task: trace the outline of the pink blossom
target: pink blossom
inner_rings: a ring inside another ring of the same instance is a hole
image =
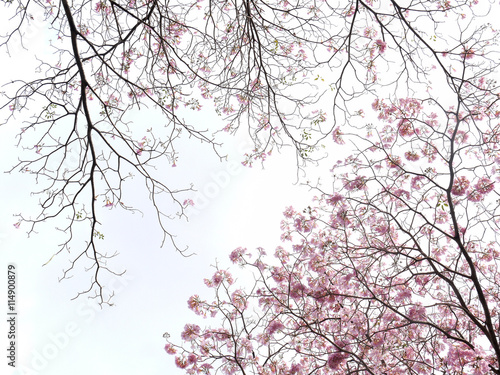
[[[250,102],[248,97],[243,96],[239,94],[236,94],[237,101],[243,106],[247,106]]]
[[[261,79],[256,78],[251,82],[249,86],[250,86],[250,90],[255,92],[262,88],[262,84],[260,80]]]
[[[290,368],[290,375],[299,375],[301,372],[302,368],[300,364],[292,364]]]
[[[484,199],[484,195],[480,193],[480,192],[476,190],[471,190],[467,195],[467,200],[471,201],[472,202],[479,202],[483,200]]]
[[[341,224],[345,226],[350,224],[350,221],[348,217],[348,212],[346,208],[342,208],[337,212],[336,217],[337,221]]]
[[[300,298],[304,296],[305,286],[299,282],[296,282],[291,286],[289,294],[290,296],[291,297],[295,299]]]
[[[287,218],[292,218],[296,213],[292,206],[288,206],[290,207],[287,207],[283,214]]]
[[[402,166],[402,162],[400,157],[399,156],[389,155],[389,156],[386,160],[387,167],[391,169],[394,168],[399,168]]]
[[[491,192],[494,188],[494,183],[486,177],[483,177],[478,181],[474,187],[479,193],[485,195]]]
[[[231,275],[228,271],[223,270],[219,270],[213,275],[211,280],[205,280],[205,284],[210,287],[216,287],[220,285],[223,281],[227,281],[229,285],[233,283],[233,279]]]
[[[176,353],[176,349],[169,343],[167,343],[164,348],[167,353],[172,355]]]
[[[276,331],[281,331],[281,330],[286,327],[280,322],[276,320],[272,320],[274,321],[271,321],[267,328],[267,332],[269,335],[273,335]]]
[[[339,127],[336,127],[332,132],[332,136],[335,143],[340,144],[340,145],[345,144],[344,140],[342,138],[343,133],[340,131]]]
[[[327,203],[333,206],[337,204],[339,202],[341,202],[344,198],[342,195],[338,193],[335,193],[328,198],[326,200]]]
[[[366,29],[365,27],[363,34],[365,37],[369,38],[376,35],[377,33],[373,28],[369,27],[368,27]]]
[[[470,59],[474,57],[475,51],[471,48],[464,47],[463,50],[463,51],[460,55],[461,58],[464,59]]]
[[[21,222],[20,221],[18,222],[12,225],[17,229],[19,229]]]
[[[183,206],[187,207],[185,206],[194,206],[194,203],[192,199],[186,199],[185,201],[184,199]]]
[[[188,307],[198,315],[199,315],[203,314],[202,305],[202,301],[201,301],[199,296],[197,295],[192,295],[188,300]]]
[[[286,280],[286,274],[281,268],[275,267],[273,266],[271,269],[271,273],[272,277],[277,283],[281,283]]]
[[[417,161],[421,158],[420,157],[416,152],[412,151],[408,151],[406,152],[405,153],[405,158],[409,161]]]
[[[85,25],[80,24],[79,26],[78,24],[79,31],[82,36],[87,36],[91,33],[90,32],[89,28]]]
[[[186,324],[184,328],[184,330],[181,334],[181,338],[186,341],[192,341],[199,337],[200,330],[201,330],[199,326],[195,324]]]
[[[425,307],[420,304],[415,304],[410,307],[410,308],[408,312],[408,317],[413,320],[417,320],[421,321],[425,319],[426,317],[426,311]]]
[[[304,50],[303,49],[299,49],[301,50],[298,50],[297,54],[297,58],[300,58],[305,61],[306,59],[307,61],[307,56]]]
[[[456,177],[452,186],[452,188],[451,193],[457,196],[461,196],[464,195],[470,184],[469,180],[464,176],[459,176],[461,177]]]
[[[337,352],[336,353],[330,354],[328,357],[327,364],[329,368],[333,370],[337,370],[345,359],[349,356],[343,353]]]
[[[390,148],[391,144],[395,141],[396,137],[396,134],[392,126],[388,125],[387,125],[385,126],[384,126],[381,132],[380,131],[382,142],[383,140],[384,145],[386,148]]]
[[[356,178],[355,179],[350,181],[348,179],[345,183],[344,186],[347,190],[352,191],[361,190],[366,188],[366,178],[363,176],[356,176]]]
[[[185,358],[181,357],[175,357],[175,362],[176,366],[182,369],[186,368],[188,365],[188,364]]]
[[[394,191],[393,194],[400,198],[404,196],[404,199],[409,200],[411,197],[410,193],[407,191],[403,189],[398,189]]]
[[[247,338],[245,337],[241,339],[240,342],[241,347],[245,349],[247,352],[251,352],[253,348],[252,342]],[[251,337],[251,335],[248,336]]]
[[[303,216],[299,214],[294,221],[294,226],[298,232],[310,232],[313,226],[313,224],[311,220],[305,220],[307,219]]]
[[[275,251],[275,257],[279,259],[282,263],[287,263],[289,260],[290,253],[282,247],[280,246],[278,246]]]
[[[373,228],[378,234],[379,235],[383,235],[387,233],[389,229],[389,226],[385,223],[381,223],[374,225],[374,228]]]
[[[190,353],[187,358],[188,365],[189,364],[194,364],[198,361],[198,357],[193,353]]]
[[[217,273],[213,275],[212,280],[213,285],[217,286],[220,285],[223,280],[223,276],[219,273]]]
[[[386,49],[387,45],[385,42],[380,39],[377,39],[375,42],[380,52],[380,53],[384,53]]]
[[[407,302],[405,301],[410,301],[412,295],[410,290],[406,288],[400,290],[396,296],[395,295],[394,301],[398,303]]]
[[[424,276],[420,275],[415,277],[415,281],[418,285],[423,286],[424,286],[428,283],[431,278],[430,275],[426,275]]]
[[[438,209],[435,215],[435,218],[436,222],[442,224],[448,221],[448,216],[447,212],[444,211],[440,209],[439,211]]]
[[[469,137],[467,133],[464,131],[460,130],[459,132],[458,130],[455,136],[455,141],[460,144],[462,144],[466,143]]]
[[[414,133],[413,125],[412,124],[409,120],[405,119],[402,119],[399,124],[398,131],[400,135],[404,137],[407,136],[412,136]]]
[[[208,374],[210,373],[210,370],[214,367],[212,366],[211,365],[207,363],[203,363],[200,367],[203,373]]]
[[[239,309],[240,310],[245,310],[247,307],[247,300],[245,295],[243,291],[241,290],[237,290],[231,294],[231,301],[235,307]]]
[[[235,263],[240,263],[240,264],[244,262],[244,260],[242,259],[247,250],[246,248],[238,247],[230,253],[229,257],[232,263],[237,264]]]
[[[213,331],[214,335],[213,336],[215,340],[220,341],[226,341],[230,339],[231,337],[229,331],[223,328],[220,328]]]
[[[422,181],[426,179],[425,176],[414,176],[411,181],[411,185],[412,189],[416,190],[420,190],[422,187],[423,186]]]

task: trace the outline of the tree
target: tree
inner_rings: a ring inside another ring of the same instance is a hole
[[[213,324],[205,328],[187,323],[182,334],[183,346],[167,338],[166,352],[175,356],[175,363],[188,373],[261,374],[500,374],[500,303],[499,196],[496,186],[499,180],[500,122],[499,91],[494,72],[498,65],[496,31],[467,17],[465,3],[412,2],[404,6],[395,2],[376,12],[373,3],[355,2],[352,17],[373,17],[385,38],[373,40],[380,57],[391,67],[398,54],[405,62],[401,70],[384,74],[389,86],[378,86],[383,78],[379,74],[375,83],[379,92],[371,97],[371,110],[364,110],[364,119],[345,109],[349,122],[331,132],[337,147],[349,150],[350,155],[332,164],[331,176],[309,185],[317,194],[313,205],[299,212],[290,207],[284,212],[282,240],[285,244],[276,248],[274,258],[266,256],[264,248],[253,254],[241,247],[230,254],[231,261],[247,270],[247,276],[238,286],[229,269],[220,268],[204,283],[214,291],[213,300],[194,295],[187,304],[197,315],[214,318]],[[446,17],[459,31],[443,28],[440,22]],[[399,32],[392,28],[396,19],[402,27]],[[394,91],[385,97],[387,87]],[[434,43],[449,43],[435,48]],[[424,30],[433,30],[431,37]]]
[[[429,86],[431,80],[448,85],[453,93],[461,94],[464,83],[474,86],[463,105],[480,100],[479,96],[494,90],[486,81],[487,90],[473,81],[487,76],[497,66],[494,51],[495,31],[488,25],[475,26],[474,20],[489,12],[488,5],[469,1],[408,3],[365,1],[318,2],[314,1],[223,1],[195,2],[146,0],[125,2],[110,0],[88,1],[83,3],[15,0],[4,2],[12,17],[10,31],[4,36],[2,45],[9,52],[16,37],[21,41],[36,12],[42,12],[45,28],[53,40],[54,60],[40,62],[38,78],[27,82],[21,78],[9,83],[3,107],[6,121],[24,121],[18,140],[25,150],[14,170],[33,174],[41,186],[39,212],[33,216],[21,215],[17,226],[26,223],[30,234],[43,222],[54,220],[67,237],[56,253],[69,251],[74,241],[81,247],[70,252],[71,261],[62,278],[70,277],[77,267],[92,270],[91,283],[82,293],[95,293],[101,302],[107,301],[99,277],[104,271],[115,272],[108,264],[109,254],[97,243],[104,233],[99,219],[104,208],[137,209],[127,204],[127,186],[133,176],[141,178],[157,214],[159,225],[172,246],[180,250],[168,228],[167,219],[173,216],[185,217],[189,187],[174,187],[160,176],[165,165],[174,166],[180,161],[177,148],[181,138],[191,138],[211,146],[218,153],[218,137],[206,125],[187,121],[186,109],[201,110],[206,101],[213,102],[216,112],[226,121],[219,131],[233,133],[245,126],[255,147],[243,156],[246,165],[262,161],[274,150],[290,144],[297,150],[297,162],[319,160],[327,155],[322,147],[332,133],[339,134],[343,126],[363,116],[367,97],[410,97]],[[163,125],[154,126],[132,123],[134,113],[148,109],[163,116]],[[76,155],[77,163],[66,163],[70,153]],[[76,234],[85,233],[84,244]]]

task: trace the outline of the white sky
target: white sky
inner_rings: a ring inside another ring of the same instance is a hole
[[[0,175],[0,269],[2,312],[0,331],[2,354],[0,364],[1,374],[48,374],[52,375],[107,374],[180,374],[184,372],[174,366],[173,357],[165,354],[163,333],[167,331],[180,343],[180,334],[185,324],[199,319],[187,307],[187,299],[193,294],[205,294],[209,299],[211,291],[203,285],[203,278],[211,276],[216,261],[222,266],[229,265],[228,254],[239,245],[252,250],[261,245],[271,252],[279,245],[281,213],[288,204],[301,208],[311,202],[306,189],[294,184],[297,171],[292,150],[271,156],[263,170],[257,165],[252,169],[241,167],[242,156],[238,151],[246,141],[235,137],[227,149],[236,168],[231,169],[206,148],[200,148],[194,142],[188,152],[181,153],[175,176],[176,187],[193,182],[196,189],[205,195],[213,195],[199,212],[192,213],[190,221],[171,221],[171,231],[178,235],[179,243],[187,245],[198,255],[185,258],[171,248],[170,243],[160,249],[161,234],[143,194],[136,197],[146,216],[111,210],[103,218],[105,241],[111,252],[117,251],[121,254],[114,261],[115,269],[127,269],[126,275],[108,281],[115,290],[114,306],[101,310],[87,297],[71,300],[89,281],[88,275],[77,274],[73,279],[59,283],[58,279],[71,258],[66,254],[62,254],[45,266],[41,267],[53,254],[58,243],[52,223],[41,226],[37,235],[27,238],[25,225],[17,230],[13,225],[17,220],[13,215],[23,212],[28,215],[36,212],[37,198],[29,196],[35,187],[33,176],[16,173]],[[7,366],[7,266],[10,262],[16,265],[17,279],[17,369]],[[9,59],[0,53],[0,81],[5,82],[21,74],[24,78],[33,71],[32,56],[43,53],[43,47],[35,30],[27,39],[29,51],[14,51],[15,59]],[[15,163],[18,150],[14,145],[20,123],[12,122],[0,128],[1,172],[6,171]],[[221,179],[228,172],[232,172],[230,179]],[[220,191],[212,193],[217,183]],[[201,115],[206,122],[207,115],[204,111]],[[212,126],[219,119],[210,119]],[[198,208],[203,206],[199,199]]]

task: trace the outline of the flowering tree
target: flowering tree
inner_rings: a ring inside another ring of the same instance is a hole
[[[70,244],[84,232],[86,240],[80,251],[71,250],[71,264],[62,277],[70,276],[76,266],[92,270],[91,285],[82,292],[96,292],[102,303],[106,300],[99,277],[102,271],[113,272],[106,263],[110,255],[100,248],[98,240],[103,237],[100,221],[103,209],[120,208],[134,210],[127,202],[126,187],[133,175],[141,178],[158,216],[159,225],[174,247],[178,248],[164,220],[172,215],[185,216],[189,187],[174,187],[161,178],[164,165],[176,166],[180,161],[177,146],[180,139],[188,137],[212,146],[217,154],[217,133],[202,124],[184,119],[187,110],[199,111],[208,101],[225,121],[217,130],[232,133],[245,126],[254,145],[244,156],[244,164],[262,161],[274,150],[286,145],[295,146],[298,160],[316,160],[325,157],[324,142],[332,136],[339,141],[345,125],[360,122],[365,114],[365,104],[375,96],[380,99],[377,105],[389,130],[400,113],[390,113],[392,106],[402,112],[411,107],[416,122],[428,120],[421,106],[440,106],[430,99],[404,102],[396,98],[412,98],[416,92],[431,90],[433,85],[446,85],[458,99],[453,110],[474,122],[479,115],[489,119],[495,88],[488,77],[496,66],[497,57],[493,55],[496,31],[484,23],[476,27],[477,20],[488,14],[488,5],[467,0],[400,3],[393,1],[266,1],[258,0],[224,1],[94,0],[84,2],[7,0],[5,10],[11,14],[10,31],[3,37],[2,46],[10,53],[13,44],[23,42],[23,34],[33,26],[34,14],[41,14],[41,30],[48,33],[55,60],[40,61],[38,78],[28,81],[20,78],[9,84],[3,104],[6,121],[24,121],[18,139],[25,149],[13,170],[34,174],[41,185],[40,209],[36,216],[21,216],[16,226],[26,223],[31,234],[41,222],[58,218],[65,222],[59,226],[68,236],[57,252],[70,251]],[[138,112],[147,109],[162,116],[162,123],[148,126],[133,120]],[[440,130],[425,134],[431,155],[433,145],[438,146]],[[409,147],[422,136],[411,130],[412,122],[407,120],[410,133],[403,138]],[[390,138],[390,131],[379,129],[376,135]],[[463,131],[463,118],[458,117],[457,132]],[[390,147],[383,147],[387,155],[395,153]]]
[[[187,323],[182,334],[183,346],[168,340],[165,350],[175,357],[175,364],[189,373],[269,374],[500,374],[500,302],[499,195],[495,188],[500,178],[500,127],[499,90],[493,73],[498,66],[495,33],[489,26],[474,28],[474,22],[457,20],[461,33],[448,34],[448,40],[460,40],[454,48],[435,49],[414,24],[429,19],[438,23],[439,8],[450,18],[453,13],[442,9],[465,9],[454,3],[427,2],[401,6],[394,2],[384,13],[371,12],[370,4],[355,2],[370,15],[381,18],[380,25],[392,25],[394,13],[405,28],[405,49],[395,35],[382,27],[382,34],[391,36],[373,42],[379,56],[392,56],[402,53],[407,62],[402,71],[410,77],[419,77],[418,82],[398,88],[390,95],[376,94],[371,101],[371,110],[365,110],[362,118],[347,110],[349,125],[334,128],[331,134],[338,146],[351,154],[333,164],[327,189],[325,179],[312,187],[317,193],[314,204],[301,212],[288,207],[282,225],[282,244],[269,258],[261,248],[255,255],[240,247],[230,254],[231,261],[247,270],[251,283],[234,280],[229,270],[218,269],[212,278],[204,281],[215,293],[213,300],[192,295],[187,304],[197,315],[214,318],[214,324],[205,328]],[[415,56],[428,56],[421,66],[414,64]],[[435,7],[426,14],[424,6]],[[399,74],[392,82],[402,82]],[[361,15],[355,7],[353,17]]]

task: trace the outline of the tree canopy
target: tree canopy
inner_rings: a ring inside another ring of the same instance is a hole
[[[185,347],[169,342],[165,349],[175,356],[177,365],[191,373],[205,372],[279,374],[327,373],[420,374],[500,373],[497,194],[499,137],[498,33],[491,23],[498,5],[485,1],[306,0],[160,1],[35,1],[15,0],[4,3],[12,17],[1,45],[8,53],[34,23],[33,11],[43,15],[39,24],[50,37],[54,59],[41,60],[36,79],[15,78],[6,88],[2,108],[6,121],[22,121],[18,140],[24,149],[14,170],[33,174],[41,187],[39,211],[33,216],[21,215],[17,225],[28,225],[30,233],[42,222],[61,219],[67,238],[55,254],[79,245],[62,277],[69,277],[78,268],[91,270],[90,286],[81,293],[93,293],[104,303],[101,272],[114,272],[106,263],[111,256],[99,247],[104,224],[99,221],[104,208],[137,210],[126,203],[131,177],[140,177],[157,215],[160,228],[172,246],[182,251],[175,241],[166,219],[184,216],[191,201],[184,195],[192,187],[179,187],[164,177],[163,168],[183,162],[177,149],[181,139],[210,146],[220,158],[220,133],[246,132],[253,145],[243,156],[245,166],[263,162],[272,152],[286,146],[295,147],[297,167],[307,169],[308,163],[329,163],[330,174],[310,186],[318,193],[315,202],[303,211],[288,208],[282,225],[284,246],[276,249],[274,259],[239,248],[231,254],[232,261],[254,272],[254,286],[235,286],[230,272],[222,268],[206,284],[216,292],[211,303],[193,295],[188,304],[197,314],[220,316],[215,329],[187,325],[183,335]],[[186,115],[188,111],[203,111],[213,107],[223,122],[214,130]],[[133,120],[135,114],[145,110],[161,115],[162,123],[149,126]],[[68,163],[69,154],[76,155],[77,163]]]

